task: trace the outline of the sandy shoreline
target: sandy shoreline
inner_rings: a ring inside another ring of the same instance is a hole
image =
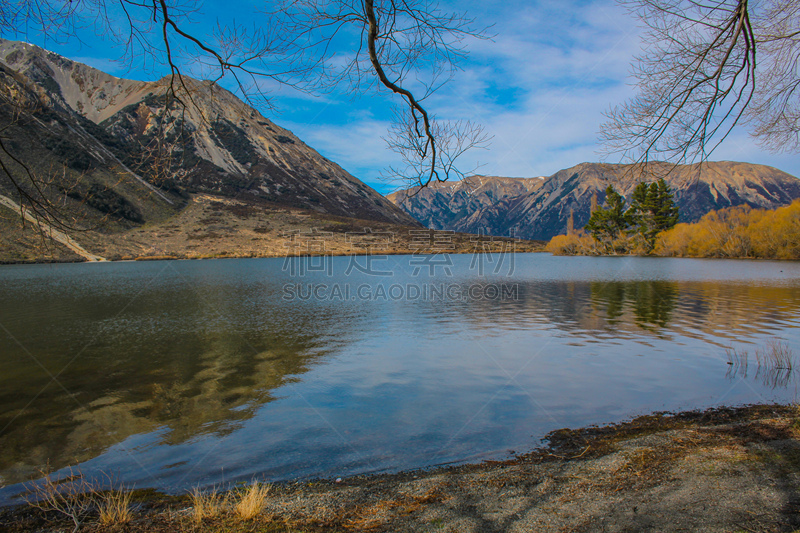
[[[272,484],[260,514],[246,521],[229,510],[196,522],[189,496],[168,496],[149,491],[134,492],[134,517],[127,523],[101,527],[95,517],[87,516],[79,531],[431,531],[454,532],[590,531],[795,531],[800,525],[800,410],[791,405],[765,405],[730,409],[724,408],[670,415],[656,414],[609,426],[558,430],[549,436],[548,445],[512,460],[394,474],[347,478],[338,483],[323,481]],[[64,531],[71,523],[62,517],[23,506],[0,511],[0,529],[11,531]]]

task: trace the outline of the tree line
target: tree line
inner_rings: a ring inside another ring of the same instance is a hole
[[[800,259],[800,200],[795,200],[792,204],[772,210],[764,209],[754,209],[746,205],[728,208],[708,213],[698,222],[691,224],[682,223],[667,231],[658,235],[653,253],[660,256],[683,257],[754,258],[771,259]]]
[[[553,237],[545,250],[558,255],[648,254],[667,257],[742,258],[767,259],[800,259],[800,198],[787,206],[771,209],[758,209],[745,205],[731,207],[709,212],[696,223],[677,223],[677,208],[669,201],[671,194],[667,188],[659,190],[659,185],[648,187],[649,201],[644,193],[644,186],[640,185],[632,197],[630,208],[624,209],[625,199],[610,187],[606,189],[606,208],[595,211],[584,229]]]
[[[632,194],[630,204],[626,206],[626,200],[611,184],[606,188],[604,206],[593,210],[589,220],[582,230],[568,232],[568,234],[554,237],[548,245],[548,251],[559,254],[572,255],[645,254],[653,252],[658,234],[675,226],[679,218],[679,211],[669,186],[662,178],[649,184],[644,182],[638,184]]]

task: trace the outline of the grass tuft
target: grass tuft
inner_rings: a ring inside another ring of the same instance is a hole
[[[130,522],[132,516],[132,512],[130,506],[132,495],[131,491],[125,490],[124,486],[120,486],[119,490],[108,491],[99,495],[98,502],[99,521],[101,525],[110,526],[124,524]]]
[[[228,498],[226,494],[220,493],[213,489],[207,492],[203,492],[198,488],[194,488],[190,495],[193,508],[192,518],[197,524],[208,518],[215,518],[221,515],[228,509],[229,503]]]
[[[754,356],[757,369],[755,378],[760,378],[764,384],[773,388],[788,386],[795,365],[796,355],[788,345],[776,339],[769,339],[764,348],[755,349]],[[726,351],[728,368],[727,378],[734,378],[738,375],[747,378],[750,356],[747,351],[729,347]]]
[[[259,483],[255,483],[248,488],[243,490],[239,494],[239,500],[235,505],[234,509],[237,515],[241,518],[247,520],[252,518],[259,514],[264,509],[266,498],[270,490],[270,486]]]
[[[749,353],[743,350],[741,351],[734,348],[725,349],[728,360],[728,363],[732,368],[734,372],[734,378],[737,372],[740,372],[742,376],[746,378],[749,364]]]
[[[772,339],[767,342],[766,348],[762,350],[756,350],[755,355],[759,367],[763,366],[769,369],[780,370],[785,370],[792,371],[794,364],[795,355],[789,346],[775,339]]]

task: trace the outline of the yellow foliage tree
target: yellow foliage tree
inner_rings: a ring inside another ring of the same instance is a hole
[[[545,251],[552,253],[554,255],[599,255],[600,253],[597,247],[597,242],[590,236],[581,230],[577,230],[570,234],[554,236],[545,247]]]
[[[789,206],[765,213],[761,220],[753,224],[751,231],[755,253],[757,257],[765,257],[781,259],[795,259],[800,258],[800,199]]]
[[[773,210],[753,209],[748,206],[738,206],[710,212],[695,224],[680,224],[658,236],[654,253],[661,256],[692,257],[760,258],[775,259],[800,259],[800,199],[790,205]]]

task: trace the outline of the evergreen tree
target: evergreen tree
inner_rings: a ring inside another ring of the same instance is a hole
[[[633,193],[630,207],[626,214],[629,224],[634,227],[634,231],[642,235],[648,247],[648,252],[653,249],[656,237],[660,232],[670,229],[676,225],[679,217],[678,208],[675,204],[673,195],[667,183],[662,178],[648,185],[643,182],[638,184]]]
[[[625,198],[616,191],[610,184],[606,189],[605,194],[606,194],[605,203],[603,208],[597,208],[592,214],[585,228],[592,236],[596,240],[603,244],[607,250],[612,249],[613,242],[621,236],[629,227],[629,219],[626,215]]]
[[[678,208],[675,204],[673,194],[668,185],[662,178],[648,185],[643,182],[637,185],[631,197],[630,207],[626,210],[624,197],[617,193],[611,184],[607,187],[604,207],[594,210],[589,221],[584,228],[608,252],[620,252],[615,248],[623,234],[640,234],[648,252],[653,251],[657,234],[676,226],[679,217]],[[624,251],[629,251],[628,246],[623,246]]]
[[[674,202],[674,196],[668,185],[662,177],[656,182],[649,187],[654,197],[651,201],[652,207],[652,212],[654,217],[655,229],[659,232],[670,229],[676,225],[679,219],[679,211],[677,206]],[[655,185],[655,192],[653,190]]]
[[[643,225],[647,223],[647,218],[650,212],[650,190],[646,183],[642,182],[637,185],[632,194],[630,206],[626,214],[630,225],[636,227],[638,231]]]

